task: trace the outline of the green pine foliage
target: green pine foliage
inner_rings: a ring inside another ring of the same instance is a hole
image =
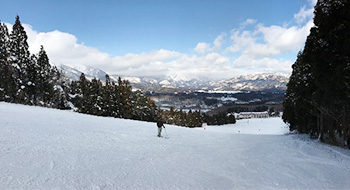
[[[283,120],[289,123],[291,130],[296,130],[301,133],[308,133],[312,137],[318,137],[321,141],[325,141],[334,144],[350,147],[350,47],[350,0],[319,0],[315,7],[314,27],[312,28],[305,44],[304,50],[299,53],[296,61],[293,65],[293,71],[288,84],[285,99],[283,103],[284,107]]]
[[[30,57],[29,46],[27,42],[27,36],[25,31],[19,20],[19,16],[17,16],[10,35],[10,60],[9,60],[14,72],[12,74],[12,78],[15,79],[15,92],[11,95],[15,102],[22,102],[27,104],[31,101],[28,96],[29,90],[28,86],[32,85],[32,84],[29,78],[31,74],[27,72],[31,70],[28,68],[31,63]]]
[[[10,64],[10,36],[8,32],[8,30],[5,24],[1,23],[0,24],[0,74],[0,101],[10,101],[14,93],[15,95],[14,82],[15,82],[12,77],[13,73],[13,68]]]

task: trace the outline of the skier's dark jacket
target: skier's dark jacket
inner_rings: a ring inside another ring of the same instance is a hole
[[[164,125],[163,121],[159,121],[161,120],[157,121],[157,125],[159,129],[160,128]]]

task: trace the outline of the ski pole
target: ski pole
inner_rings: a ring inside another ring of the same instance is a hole
[[[168,135],[165,127],[164,125],[164,130],[166,134],[166,137],[168,137]]]

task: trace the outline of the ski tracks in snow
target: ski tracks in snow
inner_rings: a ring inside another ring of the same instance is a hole
[[[346,149],[326,144],[321,143],[317,140],[315,140],[309,139],[307,135],[295,135],[294,138],[295,139],[294,143],[296,147],[297,147],[299,151],[305,158],[311,162],[317,162],[320,164],[339,165],[339,164],[343,166],[345,170],[347,170],[350,174],[350,152]]]

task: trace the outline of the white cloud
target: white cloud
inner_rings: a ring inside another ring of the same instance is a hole
[[[208,43],[202,42],[197,43],[196,47],[192,50],[195,50],[193,51],[201,55],[204,55],[211,52],[216,51],[220,51],[220,50],[222,46],[225,42],[224,37],[225,39],[226,35],[225,33],[221,33],[221,34],[217,36],[213,42],[213,45],[212,45]]]
[[[249,47],[255,44],[256,39],[252,33],[251,31],[240,31],[235,29],[231,31],[231,38],[230,36],[231,42],[232,43],[228,48],[227,46],[226,50],[234,53],[235,52],[241,51],[248,47]]]
[[[174,76],[186,78],[203,78],[214,79],[221,78],[224,76],[231,77],[235,74],[240,73],[229,66],[230,61],[229,58],[221,55],[217,53],[211,53],[205,56],[201,56],[182,54],[175,52],[171,52],[170,54],[174,53],[175,57],[170,56],[163,60],[152,57],[154,53],[159,54],[159,52],[152,52],[150,53],[145,53],[138,55],[135,54],[130,60],[130,55],[121,56],[117,58],[116,63],[122,65],[126,68],[121,68],[120,73],[124,75],[136,75],[134,74],[145,76]],[[146,61],[147,57],[152,59]],[[168,52],[167,50],[162,50]]]
[[[309,2],[311,6],[315,6],[318,0],[308,0],[308,2]]]
[[[312,9],[306,9],[306,8],[304,5],[297,14],[294,14],[294,18],[298,24],[300,24],[305,23],[303,22],[310,20],[308,19],[313,18],[314,14],[313,13],[314,9],[310,8]]]
[[[111,63],[108,68],[109,72],[117,74],[128,75],[147,76],[151,76],[152,74],[156,76],[161,75],[165,75],[169,69],[169,65],[165,64],[175,59],[178,59],[181,55],[179,52],[171,51],[162,49],[160,50],[154,51],[146,53],[136,54],[131,54],[131,53],[121,56],[114,57]]]
[[[298,13],[294,15],[295,22],[299,25],[290,26],[286,25],[282,26],[273,25],[269,26],[265,26],[259,23],[255,25],[255,30],[244,30],[244,28],[236,29],[232,30],[230,38],[232,44],[226,48],[226,51],[238,54],[238,58],[233,61],[233,67],[254,71],[265,72],[291,72],[291,65],[295,60],[276,59],[274,56],[282,57],[286,54],[292,52],[296,52],[302,49],[312,26],[314,25],[312,20],[313,16],[313,9],[307,9],[303,6]],[[249,23],[247,19],[242,25]]]
[[[241,74],[239,70],[231,67],[229,58],[222,55],[218,53],[211,53],[205,56],[199,56],[193,55],[191,56],[184,54],[178,59],[171,62],[166,63],[170,67],[169,71],[166,75],[180,75],[192,78],[201,78],[216,79],[229,78],[236,75]]]
[[[226,35],[227,34],[223,33],[218,36],[216,38],[213,43],[214,47],[213,45],[213,49],[216,51],[219,51],[224,43],[224,41],[225,43],[224,38]]]
[[[255,19],[249,19],[245,20],[242,24],[241,22],[241,28],[245,28],[246,26],[256,24],[257,22],[257,20]]]
[[[266,27],[259,23],[254,31],[247,31],[233,30],[230,38],[232,43],[226,50],[234,53],[237,52],[242,52],[246,54],[249,54],[253,57],[264,57],[273,56],[281,54],[285,52],[293,51],[297,51],[301,49],[312,26],[313,26],[313,22],[311,20],[303,26],[299,27],[297,26],[285,27],[273,25]]]
[[[254,58],[246,54],[243,55],[239,57],[240,58],[235,59],[233,63],[234,67],[246,70],[257,71],[255,72],[272,73],[276,73],[274,72],[283,73],[290,73],[292,70],[290,66],[291,66],[293,62],[288,60],[281,60],[267,57],[259,58]]]
[[[199,54],[204,54],[208,52],[209,50],[210,52],[210,45],[206,43],[202,42],[199,42],[194,49],[195,52]]]
[[[304,43],[308,34],[309,34],[310,30],[313,25],[313,21],[310,21],[301,27],[296,26],[292,26],[288,28],[287,27],[275,26],[271,26],[267,27],[260,25],[257,30],[257,32],[262,34],[263,35],[263,39],[266,43],[267,49],[269,48],[273,48],[280,53],[283,52],[292,51],[296,51],[300,50]]]
[[[36,54],[38,53],[41,45],[43,45],[45,50],[49,56],[50,63],[55,64],[64,64],[72,66],[79,65],[87,65],[93,67],[102,68],[108,65],[112,62],[112,58],[106,53],[101,52],[97,49],[92,47],[85,46],[85,45],[77,42],[77,38],[73,35],[68,33],[61,32],[57,30],[50,32],[45,33],[41,32],[39,33],[32,29],[32,26],[25,24],[23,25],[28,36],[29,49],[31,53]]]

